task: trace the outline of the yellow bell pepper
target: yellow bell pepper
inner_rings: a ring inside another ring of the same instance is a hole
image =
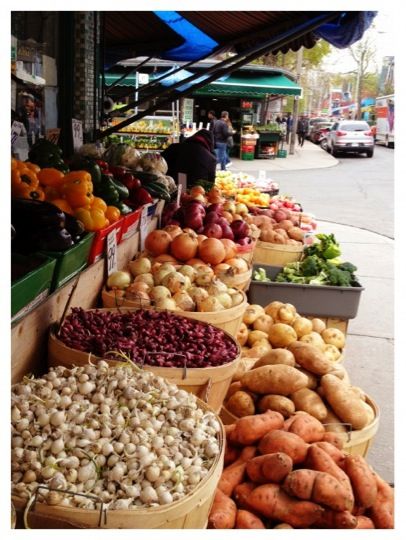
[[[90,209],[84,208],[76,208],[74,213],[75,217],[83,223],[85,230],[90,231],[96,231],[106,227],[109,223],[103,211],[97,208]]]

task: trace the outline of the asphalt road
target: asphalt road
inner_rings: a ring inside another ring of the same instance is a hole
[[[272,171],[271,178],[279,183],[281,194],[292,194],[297,200],[301,202],[305,211],[310,211],[320,220],[358,227],[392,238],[394,234],[394,150],[376,144],[373,158],[368,158],[364,155],[351,154],[338,156],[339,164],[330,168],[305,170],[301,171]]]

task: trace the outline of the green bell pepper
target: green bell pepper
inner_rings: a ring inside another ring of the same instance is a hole
[[[102,174],[100,183],[93,187],[93,191],[94,195],[101,198],[105,201],[107,205],[112,206],[117,206],[120,200],[119,192],[111,175]]]
[[[113,182],[119,194],[120,200],[128,199],[129,195],[129,189],[121,182],[117,180],[112,177]]]
[[[100,167],[95,161],[89,158],[81,156],[75,156],[70,163],[70,170],[84,170],[90,173],[92,179],[93,187],[98,186],[101,182],[101,177],[102,175]]]

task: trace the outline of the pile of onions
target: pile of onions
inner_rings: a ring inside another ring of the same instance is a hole
[[[159,367],[183,367],[185,363],[190,367],[218,366],[233,361],[239,352],[234,341],[219,328],[165,311],[161,312],[141,309],[133,312],[126,313],[103,311],[86,311],[80,308],[73,308],[71,314],[66,318],[58,337],[66,346],[101,357],[112,358],[117,357],[110,351],[121,351],[135,362]]]

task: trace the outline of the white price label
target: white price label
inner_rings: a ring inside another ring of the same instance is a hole
[[[187,189],[187,175],[183,173],[178,173],[178,185],[181,185],[184,193]]]
[[[116,229],[112,230],[107,236],[106,243],[106,251],[107,269],[107,273],[109,277],[113,272],[117,271],[117,248]]]
[[[148,213],[148,209],[152,205],[148,204],[143,207],[140,219],[140,239],[141,251],[145,250],[144,249],[145,240],[148,233],[148,228],[150,220],[149,221]]]
[[[81,120],[76,119],[72,119],[72,127],[73,143],[73,147],[75,151],[79,149],[83,144],[83,125]]]
[[[155,214],[157,216],[158,220],[158,228],[161,228],[161,224],[162,214],[165,204],[165,200],[159,200],[157,204],[157,208]]]
[[[179,184],[178,186],[176,202],[177,206],[180,206],[180,202],[183,186]]]
[[[23,123],[17,121],[13,121],[11,128],[11,146],[13,146],[19,136],[24,126]]]

